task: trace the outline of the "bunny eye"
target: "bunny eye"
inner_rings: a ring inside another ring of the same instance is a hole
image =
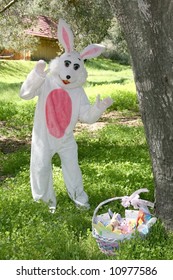
[[[69,67],[71,63],[71,61],[67,60],[65,60],[64,63],[65,67]]]
[[[74,68],[73,66],[74,70],[78,70],[80,67],[80,65],[78,64],[74,64]]]

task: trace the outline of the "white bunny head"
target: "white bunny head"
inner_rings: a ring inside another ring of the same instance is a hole
[[[84,60],[87,59],[96,57],[100,55],[104,49],[104,46],[97,44],[92,44],[88,46],[83,50],[79,53],[74,50],[74,37],[72,32],[68,24],[61,18],[58,25],[58,37],[59,41],[65,49],[65,53],[51,61],[50,66],[50,72],[57,80],[59,84],[62,88],[75,88],[83,85],[87,78],[87,72],[84,65]]]

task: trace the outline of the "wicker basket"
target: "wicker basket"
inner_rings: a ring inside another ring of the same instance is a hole
[[[102,252],[106,254],[107,255],[115,255],[115,252],[119,247],[120,242],[131,238],[134,236],[136,232],[139,232],[138,228],[134,228],[130,233],[124,234],[120,234],[118,235],[113,233],[107,234],[105,230],[105,233],[99,234],[96,228],[97,223],[99,218],[103,216],[106,217],[107,213],[97,216],[97,214],[100,208],[104,205],[109,203],[113,201],[121,200],[121,204],[126,208],[132,205],[134,209],[139,209],[137,210],[129,210],[132,212],[139,212],[139,210],[143,207],[147,207],[148,209],[148,206],[152,208],[154,207],[154,203],[145,200],[139,199],[139,193],[144,192],[148,192],[148,190],[146,189],[141,189],[136,191],[130,196],[116,197],[108,199],[100,203],[96,208],[93,214],[92,223],[92,234],[95,239],[96,239],[98,246]],[[152,225],[156,222],[156,218],[150,213],[152,217],[152,224],[150,221],[150,226],[147,227],[148,231]],[[141,235],[145,235],[147,233],[143,234],[140,231]]]

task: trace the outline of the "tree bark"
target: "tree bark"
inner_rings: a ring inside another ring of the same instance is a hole
[[[169,0],[108,0],[108,1],[115,13],[124,33],[132,59],[132,65],[139,103],[142,119],[151,156],[153,172],[155,184],[155,196],[156,214],[164,223],[168,229],[173,230],[173,16],[173,1]]]

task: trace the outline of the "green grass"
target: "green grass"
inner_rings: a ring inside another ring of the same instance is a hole
[[[87,62],[87,64],[89,75],[85,88],[87,94],[90,98],[91,102],[93,102],[98,94],[103,98],[107,96],[111,96],[115,101],[110,110],[126,110],[138,111],[138,106],[136,98],[135,85],[134,85],[132,72],[129,66],[124,66],[114,62],[110,60],[97,59],[92,61]]]
[[[0,62],[0,128],[1,132],[0,143],[0,174],[0,259],[13,260],[26,259],[30,260],[35,259],[45,260],[68,259],[80,260],[85,259],[130,259],[134,260],[141,259],[173,259],[173,234],[166,232],[160,220],[154,226],[146,239],[142,239],[138,236],[121,244],[116,256],[109,257],[101,253],[92,234],[91,222],[93,213],[98,204],[105,199],[116,196],[129,195],[137,189],[146,187],[151,191],[142,196],[146,199],[154,201],[154,190],[150,159],[142,125],[138,126],[129,126],[121,123],[115,118],[106,119],[107,123],[103,128],[95,131],[84,129],[75,133],[79,149],[79,162],[82,170],[85,189],[90,198],[91,209],[87,212],[77,209],[67,195],[62,177],[60,161],[57,155],[53,157],[53,167],[54,185],[58,203],[56,213],[52,215],[48,212],[47,205],[41,202],[36,204],[31,197],[29,178],[30,144],[34,110],[36,101],[23,101],[17,96],[22,82],[35,63],[18,61],[11,61],[7,62]],[[119,110],[122,116],[128,119],[137,114],[138,108],[132,74],[130,67],[117,64],[109,60],[97,59],[87,63],[89,75],[85,89],[92,103],[97,95],[105,96],[109,95],[114,99],[114,103],[111,107],[110,111]],[[114,211],[120,212],[120,204],[111,202],[110,208]],[[99,212],[104,213],[108,207],[103,207]],[[106,120],[102,117],[101,121]]]

